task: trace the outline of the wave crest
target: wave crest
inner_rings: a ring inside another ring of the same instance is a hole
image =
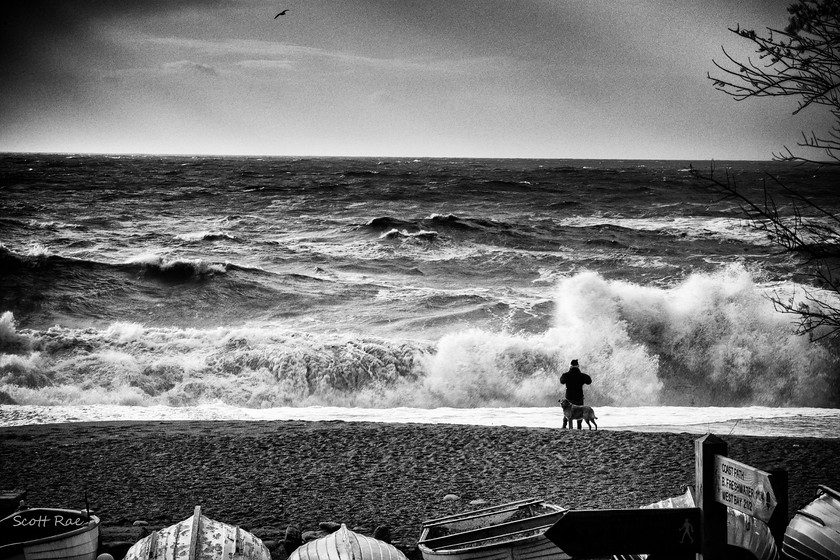
[[[205,241],[240,241],[236,236],[224,232],[216,231],[196,231],[198,232],[193,232],[176,235],[175,238],[180,241],[188,243],[197,243]]]
[[[15,354],[26,351],[30,348],[30,343],[28,338],[17,333],[16,330],[16,323],[13,315],[9,310],[0,315],[0,351],[4,354]]]
[[[434,241],[438,236],[438,232],[426,230],[421,230],[417,232],[409,232],[405,230],[392,229],[380,235],[380,239],[416,239],[428,241]]]
[[[136,257],[128,261],[125,266],[137,270],[146,275],[167,280],[180,281],[209,278],[217,274],[226,274],[227,266],[221,263],[208,262],[200,259],[179,259],[171,260],[156,254],[151,253]]]

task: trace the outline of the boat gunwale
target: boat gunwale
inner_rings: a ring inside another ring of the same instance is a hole
[[[478,528],[433,538],[429,539],[424,538],[428,533],[428,528],[424,528],[417,545],[433,551],[437,549],[433,548],[434,541],[444,542],[449,541],[456,541],[459,545],[464,543],[484,540],[503,535],[509,535],[524,531],[532,531],[544,527],[548,527],[554,524],[557,520],[553,520],[549,523],[541,523],[550,519],[562,517],[568,510],[552,504],[544,504],[558,510],[526,518]],[[468,541],[457,541],[461,537],[468,537],[487,532],[492,529],[504,531],[500,534],[489,536],[479,539],[472,539]],[[506,529],[533,523],[533,526],[511,531],[505,531]],[[441,544],[440,550],[446,550],[446,544]]]
[[[489,507],[432,519],[422,521],[423,528],[431,527],[448,523],[486,516],[515,510],[528,505],[545,504],[544,500],[536,498],[525,499]]]
[[[821,484],[817,487],[826,494],[835,499],[840,500],[840,492],[837,491],[827,486]]]
[[[0,551],[7,548],[22,546],[26,547],[44,544],[55,541],[65,539],[89,532],[100,526],[100,519],[93,514],[89,514],[89,519],[86,525],[72,529],[67,532],[43,537],[37,539],[21,541],[15,541],[0,545]],[[46,508],[32,508],[32,510],[57,511],[61,511],[79,513],[79,510],[62,510]],[[6,517],[11,517],[13,514]]]

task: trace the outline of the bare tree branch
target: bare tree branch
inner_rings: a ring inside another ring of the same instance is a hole
[[[821,207],[799,192],[788,187],[772,176],[768,176],[763,186],[761,200],[756,200],[749,192],[739,188],[733,178],[727,172],[722,179],[717,177],[713,165],[707,176],[695,171],[694,176],[716,188],[727,197],[735,200],[753,229],[766,234],[771,243],[788,253],[797,255],[811,270],[805,274],[814,282],[816,288],[800,288],[799,292],[787,295],[774,291],[769,297],[778,312],[794,315],[798,334],[808,335],[812,341],[840,337],[840,304],[831,303],[831,298],[821,294],[840,294],[840,217],[837,213]],[[767,179],[773,184],[780,194],[772,194],[767,185]],[[787,203],[782,209],[777,202],[781,198]]]
[[[788,26],[783,30],[767,28],[766,36],[737,26],[728,30],[754,44],[758,57],[758,62],[751,60],[739,61],[723,48],[725,63],[711,62],[722,72],[721,76],[708,75],[715,88],[741,101],[754,97],[779,97],[788,96],[797,98],[797,108],[793,111],[794,115],[813,105],[828,107],[835,121],[840,121],[840,0],[799,0],[788,8],[790,16]],[[773,157],[782,161],[815,162],[840,166],[840,129],[836,125],[824,136],[812,132],[796,145],[808,151],[816,151],[820,156],[799,156],[786,147]]]

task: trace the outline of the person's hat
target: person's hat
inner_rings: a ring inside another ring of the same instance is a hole
[[[576,367],[579,365],[577,359],[573,359],[572,361],[571,359],[571,366]]]

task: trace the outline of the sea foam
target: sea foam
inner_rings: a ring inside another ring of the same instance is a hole
[[[766,288],[755,283],[749,271],[737,264],[709,274],[695,274],[670,289],[605,279],[596,272],[584,272],[560,279],[554,291],[554,323],[541,333],[481,329],[455,330],[435,340],[384,338],[345,332],[307,332],[269,324],[209,328],[147,327],[138,323],[115,323],[107,328],[76,329],[57,326],[44,331],[16,328],[10,312],[0,317],[0,389],[20,404],[96,403],[183,406],[220,402],[233,406],[267,408],[280,406],[445,407],[552,407],[565,391],[558,378],[574,358],[594,380],[586,389],[586,403],[606,406],[682,405],[835,407],[840,405],[837,348],[829,341],[814,343],[796,333],[790,316],[775,312]]]

